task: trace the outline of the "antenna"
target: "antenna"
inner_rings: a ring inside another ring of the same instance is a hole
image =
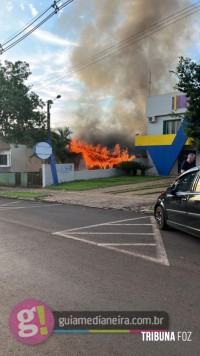
[[[150,68],[149,77],[149,96],[151,96],[151,70]]]

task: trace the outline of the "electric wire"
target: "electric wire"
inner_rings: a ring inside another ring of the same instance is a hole
[[[46,13],[52,8],[52,5],[49,7],[36,17],[24,26],[17,32],[8,39],[2,44],[2,48],[4,46],[13,40],[17,37],[27,29],[31,26],[38,20]],[[59,2],[61,1],[59,0],[58,1],[54,1],[55,4],[54,5],[58,3]]]
[[[103,60],[109,56],[114,54],[138,42],[167,27],[172,25],[179,21],[200,11],[200,5],[198,5],[199,1],[198,2],[183,9],[179,11],[152,25],[148,28],[123,40],[112,46],[80,62],[57,74],[56,74],[34,86],[34,90],[38,90],[40,88],[54,83],[61,79],[66,78],[75,73],[90,66],[95,64],[100,61]]]
[[[3,53],[7,51],[13,47],[24,39],[37,29],[43,24],[47,21],[56,13],[69,4],[75,0],[69,0],[60,6],[58,6],[56,10],[55,10],[44,19],[38,24],[28,32],[21,37],[17,40],[6,47],[4,48],[3,49],[1,45],[1,53]]]
[[[113,49],[119,48],[121,46],[134,39],[137,39],[138,36],[142,35],[146,32],[157,27],[161,22],[161,25],[164,21],[168,20],[168,22],[172,16],[173,18],[173,19],[181,15],[178,13],[183,12],[187,11],[185,10],[195,5],[191,5],[186,8],[182,10],[181,10],[174,14],[169,16],[166,18],[152,25],[148,28],[140,32],[130,36],[127,38],[117,43],[102,51],[97,53],[90,57],[74,65],[69,68],[50,77],[46,80],[42,81],[43,82],[38,83],[38,85],[42,84],[56,77],[62,76],[65,73],[74,69],[79,66],[88,62],[99,57],[101,55],[105,54]],[[121,47],[120,50],[124,48],[125,47]],[[200,1],[197,2],[200,3]]]

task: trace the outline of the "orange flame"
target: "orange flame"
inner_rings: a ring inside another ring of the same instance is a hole
[[[81,140],[77,141],[76,142],[73,138],[70,144],[70,148],[71,152],[80,153],[82,154],[83,158],[88,169],[94,168],[98,168],[102,169],[111,168],[117,164],[123,161],[129,161],[135,158],[135,156],[129,156],[128,153],[128,149],[125,149],[121,151],[120,145],[118,144],[117,143],[113,151],[108,150],[108,149],[109,148],[98,145],[95,146],[91,144],[88,144]]]

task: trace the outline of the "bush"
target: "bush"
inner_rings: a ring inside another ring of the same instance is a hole
[[[138,169],[141,170],[141,175],[145,175],[146,170],[150,169],[152,166],[148,165],[145,164],[141,162],[137,162],[139,166]]]
[[[124,161],[122,162],[117,165],[116,164],[116,168],[124,171],[128,174],[131,175],[137,175],[137,170],[140,169],[140,165],[139,162],[131,161]]]
[[[145,175],[145,173],[148,169],[152,167],[152,166],[144,164],[145,163],[134,161],[124,161],[115,166],[117,167],[116,168],[120,169],[124,171],[129,175],[137,175],[137,171],[139,170],[141,171],[141,175]]]

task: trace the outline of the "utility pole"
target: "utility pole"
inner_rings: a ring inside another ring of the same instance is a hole
[[[50,110],[51,106],[49,105],[53,104],[53,101],[51,100],[47,100],[47,131],[48,141],[51,141],[51,135],[50,120]]]
[[[52,147],[51,138],[51,128],[50,111],[51,105],[52,105],[54,100],[58,99],[62,96],[61,95],[57,95],[57,97],[53,100],[47,100],[47,138],[48,136],[47,140],[51,147]],[[54,185],[58,185],[58,177],[57,175],[56,166],[54,158],[53,151],[50,157],[50,162],[51,170],[52,174],[53,182]]]

